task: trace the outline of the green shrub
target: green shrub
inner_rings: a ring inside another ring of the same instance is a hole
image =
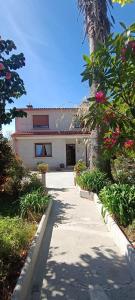
[[[36,174],[33,174],[28,177],[30,178],[28,178],[23,182],[22,187],[21,193],[23,194],[30,193],[34,190],[36,190],[40,188],[40,189],[44,191],[44,189],[43,185],[41,181],[37,176]]]
[[[28,247],[29,243],[31,240],[35,231],[35,225],[33,224],[28,223],[24,222],[21,218],[17,217],[13,218],[7,217],[4,218],[0,217],[0,257],[1,259],[7,257],[11,255],[17,254],[17,256],[20,252],[22,250],[27,247]]]
[[[30,193],[23,195],[20,199],[20,203],[21,215],[28,218],[33,215],[38,214],[44,213],[46,208],[47,208],[49,201],[51,197],[50,195],[46,194],[45,193],[40,187],[38,190],[34,190]]]
[[[77,183],[82,189],[98,193],[105,185],[109,184],[109,181],[106,174],[97,169],[93,169],[95,170],[87,171],[83,173],[79,176],[77,176],[76,181]]]
[[[44,163],[41,163],[37,165],[37,170],[42,173],[46,173],[48,170],[48,164]]]
[[[81,160],[80,160],[75,164],[74,169],[75,173],[76,171],[76,175],[80,175],[79,174],[87,169],[85,162],[84,162]]]
[[[100,192],[99,197],[101,201],[111,214],[113,214],[116,219],[121,225],[126,226],[132,223],[132,222],[135,218],[135,185],[123,184],[113,184],[111,185],[103,188]]]
[[[27,175],[27,171],[24,167],[22,162],[18,156],[12,153],[10,147],[7,142],[4,141],[3,143],[0,143],[0,148],[6,151],[8,150],[7,154],[5,151],[2,155],[2,157],[1,178],[4,180],[0,180],[1,182],[0,190],[10,195],[15,195],[13,196],[17,197],[20,191],[21,187],[21,182],[23,177]],[[4,146],[2,148],[2,146],[4,142]],[[0,151],[0,156],[1,154],[1,150]],[[9,154],[9,158],[8,156]],[[7,159],[7,163],[6,161]]]
[[[2,137],[0,139],[0,169],[1,167],[0,171],[0,175],[3,176],[7,174],[7,171],[10,166],[12,162],[13,157],[13,153],[10,145],[9,144],[8,140],[6,138]]]
[[[120,183],[125,183],[134,184],[135,182],[135,158],[131,158],[122,156],[120,157],[119,157],[113,161],[112,170],[112,172],[115,182]]]

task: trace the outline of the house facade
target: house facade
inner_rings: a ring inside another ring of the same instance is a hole
[[[78,108],[33,108],[31,105],[26,108],[22,109],[27,113],[27,117],[19,118],[15,118],[15,133],[12,133],[13,145],[15,152],[19,155],[23,162],[25,166],[31,169],[36,169],[37,163],[41,162],[45,162],[49,165],[49,169],[57,169],[61,167],[66,168],[74,166],[76,162],[80,159],[86,162],[87,165],[89,165],[90,147],[89,143],[90,137],[90,132],[81,129],[77,117]]]

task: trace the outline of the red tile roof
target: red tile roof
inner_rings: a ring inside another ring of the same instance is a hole
[[[26,132],[16,132],[12,134],[12,137],[30,136],[39,135],[88,135],[92,132],[88,131],[28,131]]]
[[[18,112],[19,110],[28,111],[34,111],[39,110],[37,111],[42,110],[78,110],[78,108],[76,107],[67,107],[69,108],[60,107],[56,108],[58,107],[53,108],[47,107],[40,108],[36,108],[30,107],[31,108],[25,107],[27,108],[17,108]]]

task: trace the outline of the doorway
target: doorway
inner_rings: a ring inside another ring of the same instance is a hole
[[[75,149],[75,144],[66,144],[66,165],[69,166],[74,166],[76,162]]]

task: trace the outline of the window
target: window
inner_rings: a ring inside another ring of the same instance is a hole
[[[74,118],[74,128],[81,128],[81,124],[79,116],[75,115]]]
[[[35,157],[52,157],[52,144],[50,143],[44,143],[40,144],[35,144]]]
[[[33,115],[33,128],[49,128],[49,116],[47,115]]]
[[[76,120],[74,123],[74,128],[81,128],[81,125],[79,120]]]

